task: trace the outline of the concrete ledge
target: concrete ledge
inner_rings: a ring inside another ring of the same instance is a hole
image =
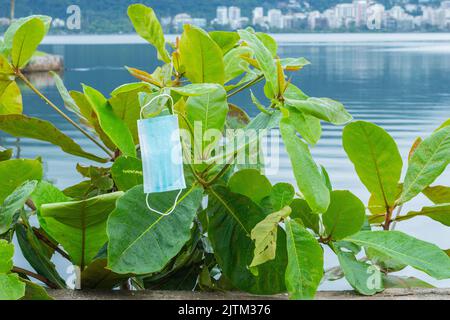
[[[249,301],[254,300],[287,300],[287,295],[265,296],[257,296],[240,293],[226,293],[188,292],[166,291],[84,291],[58,290],[48,290],[48,293],[57,300],[245,300]],[[318,292],[316,300],[450,300],[450,289],[389,289],[375,296],[369,297],[358,295],[351,291],[340,291]]]

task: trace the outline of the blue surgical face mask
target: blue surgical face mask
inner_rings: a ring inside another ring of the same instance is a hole
[[[180,190],[175,201],[176,202],[181,192],[186,186],[184,175],[182,150],[178,122],[178,116],[174,115],[168,115],[146,119],[142,119],[138,121],[138,128],[142,162],[143,166],[144,191],[147,195],[147,204],[150,210],[164,215],[168,215],[175,209],[175,205],[170,212],[162,213],[151,208],[148,204],[148,194],[166,192]],[[152,101],[142,108],[151,105]],[[164,95],[162,95],[155,98],[156,99]]]

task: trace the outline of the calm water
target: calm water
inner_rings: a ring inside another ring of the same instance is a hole
[[[285,57],[307,57],[313,64],[306,69],[293,75],[293,82],[311,96],[330,97],[343,102],[355,118],[374,122],[382,126],[396,139],[405,161],[410,146],[417,136],[426,136],[444,120],[450,116],[450,43],[415,42],[393,43],[373,43],[367,44],[287,44],[280,48],[280,56]],[[91,85],[107,94],[121,84],[134,81],[122,67],[126,65],[152,71],[157,64],[153,50],[146,45],[136,44],[115,45],[44,45],[41,50],[65,56],[66,70],[63,76],[68,89],[82,90],[80,83]],[[352,167],[341,146],[342,127],[325,125],[322,139],[313,151],[316,160],[328,169],[335,189],[349,189],[366,201],[369,195],[357,178]],[[69,156],[48,144],[24,139],[19,142],[20,156],[30,158],[42,156],[46,167],[46,177],[62,188],[78,182],[82,179],[74,169],[77,162],[87,163],[82,159]],[[426,218],[418,218],[413,221],[398,224],[396,228],[410,233],[421,239],[433,242],[444,249],[450,248],[450,234],[444,226]],[[28,91],[24,90],[25,113],[52,121],[62,130],[76,140],[84,148],[92,152],[98,152],[94,146]],[[62,104],[50,78],[41,75],[32,79],[47,96]],[[283,154],[280,160],[280,172],[270,177],[274,182],[285,181],[294,183],[288,158]],[[251,104],[247,93],[233,97],[233,102],[242,107],[252,116],[258,112]],[[411,269],[407,269],[401,274],[418,276],[436,285],[450,287],[450,281],[434,281],[422,273]],[[17,148],[16,140],[0,133],[0,145]],[[344,289],[349,287],[344,281],[323,284],[322,289]],[[430,203],[421,197],[403,209],[419,208]],[[450,183],[449,169],[436,183]],[[326,264],[331,267],[336,264],[336,259],[328,253]],[[66,265],[58,259],[57,264],[63,273]],[[27,266],[19,254],[17,264]]]

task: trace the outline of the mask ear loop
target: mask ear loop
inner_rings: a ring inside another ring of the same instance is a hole
[[[176,208],[176,206],[183,189],[180,189],[174,201],[174,204],[168,209],[169,211],[164,213],[153,208],[151,206],[149,203],[149,198],[150,194],[146,194],[146,205],[149,210],[162,216],[168,216],[172,213],[173,213]],[[143,118],[143,113],[146,108],[150,106],[156,100],[162,97],[166,97],[170,99],[172,112],[175,112],[174,108],[173,110],[174,103],[173,99],[170,95],[165,93],[161,93],[153,98],[145,105],[141,108],[140,113],[140,120],[144,119]]]

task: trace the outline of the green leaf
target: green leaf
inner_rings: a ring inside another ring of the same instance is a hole
[[[273,210],[280,210],[286,206],[289,206],[293,200],[295,195],[295,190],[294,188],[291,184],[287,183],[277,183],[279,184],[274,185],[271,191],[270,196],[270,200]]]
[[[285,97],[285,103],[286,105],[297,109],[302,112],[313,116],[317,118],[336,125],[342,125],[347,123],[352,120],[352,116],[346,111],[345,107],[341,103],[331,99],[325,98],[314,98],[312,97],[305,100],[298,100]]]
[[[244,110],[233,104],[229,103],[229,110],[227,115],[226,124],[227,127],[233,129],[242,129],[246,127],[250,122],[251,120],[249,116]]]
[[[17,188],[14,192],[7,197],[0,208],[0,234],[6,233],[13,225],[15,219],[14,218],[17,212],[23,208],[26,202],[34,191],[37,185],[37,181],[28,181],[23,184]]]
[[[308,228],[312,230],[317,234],[319,234],[320,229],[319,225],[320,217],[318,214],[312,212],[311,208],[307,204],[306,200],[302,199],[294,199],[290,205],[292,212],[290,217],[302,223],[304,227]]]
[[[287,206],[278,211],[268,215],[265,219],[260,222],[252,229],[251,234],[251,239],[255,241],[254,257],[250,266],[250,268],[258,266],[276,258],[277,238],[278,225],[281,221],[289,216],[291,212],[291,208]]]
[[[323,276],[323,251],[320,245],[314,237],[302,226],[294,220],[285,221],[287,237],[288,263],[286,270],[286,285],[290,298],[300,300],[313,299]]]
[[[382,283],[381,274],[379,269],[364,262],[357,260],[353,253],[336,250],[340,265],[348,282],[355,290],[361,294],[366,295],[373,295],[384,290]]]
[[[65,107],[70,111],[76,114],[80,117],[83,117],[82,113],[80,109],[75,101],[69,93],[64,84],[63,81],[57,73],[52,71],[50,73],[55,81],[55,84],[58,91],[60,95],[63,100]]]
[[[450,203],[450,187],[444,186],[429,186],[422,191],[424,195],[434,203],[437,204]]]
[[[435,245],[417,239],[398,231],[363,231],[350,237],[345,240],[361,246],[372,248],[400,262],[422,271],[439,280],[450,278],[450,258],[439,248]]]
[[[340,240],[346,237],[354,234],[361,230],[365,220],[365,207],[361,200],[349,191],[343,191],[337,190],[331,192],[331,200],[329,208],[323,215],[323,221],[327,235],[334,240]]]
[[[83,290],[89,289],[102,290],[111,290],[122,282],[126,281],[131,275],[123,275],[117,274],[106,268],[107,266],[107,258],[98,258],[93,261],[81,274],[81,286]]]
[[[22,282],[17,274],[0,274],[0,300],[17,300],[21,298],[25,295],[25,284]]]
[[[261,32],[257,32],[256,34],[258,38],[264,45],[267,48],[274,58],[277,56],[278,45],[275,39],[271,36],[265,33]]]
[[[156,48],[158,52],[158,58],[166,63],[170,63],[171,59],[165,47],[165,41],[163,31],[161,26],[152,8],[150,8],[142,4],[133,4],[128,7],[128,15],[136,31],[140,36],[146,40]]]
[[[193,84],[188,84],[182,87],[171,87],[170,90],[179,94],[183,96],[201,96],[223,89],[220,85],[213,83],[195,83]]]
[[[21,114],[23,109],[22,98],[21,92],[16,82],[10,82],[8,86],[4,89],[3,94],[0,89],[0,115],[15,114]]]
[[[256,59],[265,77],[269,90],[269,94],[268,98],[274,98],[279,92],[277,73],[277,69],[271,52],[269,50],[259,38],[256,34],[250,32],[245,30],[239,30],[238,33],[241,39],[247,43],[249,47],[253,50]]]
[[[103,95],[98,91],[90,87],[84,85],[83,87],[86,97],[97,114],[99,121],[101,127],[107,135],[124,155],[129,156],[136,157],[136,150],[132,135],[129,129],[126,125],[114,112],[111,106]]]
[[[13,267],[14,245],[0,239],[0,300],[17,300],[24,296],[25,292],[25,285],[20,280],[17,274],[11,274],[10,272]]]
[[[288,121],[303,138],[307,142],[312,145],[315,145],[320,139],[322,132],[321,124],[319,119],[313,116],[304,113],[294,108],[288,108],[289,112],[289,116],[286,121]]]
[[[44,24],[44,32],[47,33],[49,29],[51,24],[52,18],[48,16],[38,15],[32,15],[30,16],[14,20],[9,27],[5,33],[3,38],[4,42],[4,52],[5,56],[9,56],[10,53],[13,46],[15,35],[20,28],[26,23],[31,20],[38,19]]]
[[[95,161],[105,163],[108,159],[101,158],[85,151],[74,141],[55,127],[52,123],[36,118],[31,118],[24,115],[15,114],[13,115],[0,115],[0,130],[1,130],[13,136],[34,139],[48,142],[61,148],[66,153],[85,158]]]
[[[7,242],[8,241],[2,240],[0,238],[0,273],[9,273],[13,267],[14,247],[14,245]]]
[[[141,86],[133,90],[129,90],[125,92],[116,93],[113,97],[109,99],[109,103],[115,115],[124,122],[130,131],[132,135],[134,143],[138,144],[139,142],[137,124],[137,122],[140,118],[141,107],[138,94],[141,92],[146,92],[148,93],[152,91],[147,87]]]
[[[145,274],[160,271],[172,258],[176,256],[190,237],[191,225],[202,199],[202,189],[194,186],[184,192],[177,201],[175,210],[169,216],[163,216],[149,210],[146,205],[146,196],[141,185],[130,190],[118,201],[116,210],[111,215],[108,221],[108,235],[109,239],[108,250],[108,268],[119,274],[133,273],[138,274]],[[178,191],[174,192],[153,194],[148,199],[151,207],[166,213],[173,205],[174,199]]]
[[[15,33],[13,39],[11,54],[12,62],[13,66],[17,68],[23,68],[28,62],[32,57],[41,42],[45,36],[46,32],[45,26],[41,19],[37,18],[33,18],[22,24]]]
[[[280,59],[281,64],[284,69],[288,71],[296,71],[304,68],[305,66],[310,64],[310,62],[306,59],[302,57],[300,58],[288,58]]]
[[[366,248],[365,250],[367,258],[374,264],[378,266],[382,269],[383,272],[397,272],[402,270],[408,266],[392,258],[372,248]]]
[[[446,126],[433,134],[422,142],[417,148],[410,160],[404,182],[404,186],[402,195],[400,199],[400,203],[405,203],[414,197],[432,183],[441,175],[449,163],[450,159],[450,126]]]
[[[251,230],[266,217],[262,209],[247,197],[234,193],[223,187],[217,187],[209,190],[209,201],[207,210],[209,218],[208,236],[214,250],[214,254],[223,273],[231,282],[236,287],[244,291],[256,294],[273,294],[285,291],[284,275],[287,263],[285,232],[279,227],[278,233],[276,258],[259,266],[257,270],[258,276],[256,276],[248,269],[253,259],[254,244],[251,238]]]
[[[406,289],[425,288],[429,289],[431,288],[435,288],[435,287],[428,283],[417,278],[413,277],[404,277],[400,276],[388,275],[383,274],[382,279],[383,277],[383,284],[386,289],[396,288],[401,289]]]
[[[55,284],[61,289],[66,287],[65,281],[61,278],[56,270],[55,266],[45,254],[46,248],[39,241],[34,234],[29,225],[26,227],[22,225],[17,225],[16,229],[16,233],[17,239],[21,249],[23,255],[37,273],[43,276]]]
[[[23,300],[29,300],[27,301],[34,300],[40,300],[38,301],[47,300],[53,300],[53,298],[49,296],[45,289],[37,284],[36,284],[31,281],[23,279],[19,279],[26,285],[25,291],[25,295],[20,299]]]
[[[321,213],[326,211],[330,203],[330,193],[311,155],[307,145],[300,139],[296,135],[295,128],[283,118],[280,123],[280,130],[285,146],[290,158],[297,184],[309,205],[314,212]]]
[[[3,203],[6,198],[18,187],[28,180],[41,180],[43,175],[43,170],[41,162],[39,160],[19,159],[14,159],[0,162],[0,177],[3,177],[0,181],[0,203]]]
[[[272,186],[268,178],[261,174],[258,170],[252,169],[245,169],[237,172],[232,175],[228,183],[228,188],[229,186],[231,192],[241,194],[251,199],[256,203],[260,203],[262,199],[270,195],[272,190]]]
[[[197,27],[189,25],[185,25],[184,30],[179,44],[179,48],[181,60],[181,64],[185,69],[185,76],[193,83],[217,83],[223,85],[224,83],[224,67],[222,50],[206,32]]]
[[[238,34],[236,32],[222,31],[211,31],[213,32],[209,32],[210,37],[212,38],[221,49],[224,55],[228,52],[236,45],[240,38]]]
[[[398,221],[404,221],[419,216],[423,216],[428,217],[445,225],[446,226],[450,226],[450,203],[446,203],[444,204],[440,204],[429,207],[424,207],[419,211],[412,211],[405,215],[397,217],[395,220]]]
[[[120,156],[122,157],[117,158],[113,165],[111,169],[111,174],[114,181],[116,185],[120,191],[126,191],[138,185],[143,184],[143,180],[142,161],[136,158],[132,157]]]
[[[225,89],[221,89],[205,95],[189,97],[186,104],[187,113],[187,117],[193,128],[196,123],[201,123],[201,137],[198,138],[203,142],[202,151],[202,158],[207,158],[212,147],[214,147],[219,141],[213,137],[206,136],[209,130],[216,130],[216,132],[220,137],[224,128],[226,119],[229,109],[227,102]],[[208,141],[209,138],[213,141]]]
[[[227,83],[232,80],[241,75],[248,70],[250,64],[243,59],[242,60],[242,56],[251,57],[253,52],[250,48],[246,47],[237,47],[228,52],[224,57],[225,83]]]
[[[0,149],[0,162],[3,161],[10,160],[13,154],[13,150],[11,149],[3,149],[1,146]]]
[[[383,129],[374,124],[362,121],[357,121],[346,126],[343,133],[343,146],[348,156],[354,165],[358,176],[369,191],[378,201],[384,203],[385,208],[385,212],[394,205],[397,198],[398,183],[400,179],[402,167],[402,160],[397,145],[391,136]]]
[[[107,241],[106,226],[106,222],[110,213],[114,210],[116,200],[124,194],[121,191],[115,193],[107,194],[81,201],[57,203],[46,204],[42,205],[39,213],[41,217],[46,223],[42,226],[49,235],[61,244],[68,253],[73,263],[82,269],[90,263]]]

